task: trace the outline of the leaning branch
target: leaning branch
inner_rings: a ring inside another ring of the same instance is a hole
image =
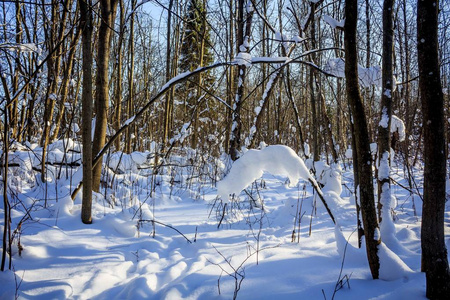
[[[150,108],[152,104],[160,98],[175,85],[206,71],[220,67],[239,65],[238,61],[235,60],[230,62],[220,62],[204,67],[200,67],[193,71],[182,73],[168,81],[159,91],[159,92],[150,99],[145,106],[142,107],[134,116],[127,120],[125,122],[109,140],[93,159],[92,168],[94,168],[99,162],[102,157],[117,138],[133,124],[143,116],[146,111]],[[256,57],[247,63],[252,64],[258,64],[262,63],[277,64],[284,63],[281,68],[290,63],[299,63],[308,65],[311,67],[315,68],[325,74],[325,75],[335,77],[334,75],[326,72],[312,63],[300,60],[300,58],[308,55],[312,53],[312,51],[321,51],[330,50],[336,48],[326,48],[306,52],[293,59],[285,58],[279,58],[275,59],[271,58]],[[72,193],[71,197],[73,201],[82,187],[83,182],[81,181]]]
[[[309,178],[308,181],[310,182],[317,193],[317,194],[321,200],[325,207],[334,224],[336,225],[336,222],[334,216],[329,207],[323,195],[323,193],[318,185],[316,181],[311,178]]]
[[[166,227],[172,229],[178,233],[184,238],[185,238],[188,243],[191,244],[192,244],[192,241],[183,234],[182,232],[171,225],[167,224],[154,220],[139,219],[141,220],[137,221],[142,223],[145,222],[152,223],[153,226],[155,223]]]
[[[158,93],[149,100],[146,105],[141,108],[135,115],[126,121],[118,131],[114,134],[100,151],[93,159],[92,168],[94,168],[99,162],[102,157],[117,138],[133,124],[150,108],[152,104],[160,98],[175,85],[188,79],[200,73],[216,68],[223,66],[232,65],[237,64],[234,62],[219,62],[205,67],[201,67],[191,72],[183,73],[173,78],[169,81],[160,89]],[[76,189],[71,193],[72,200],[74,199],[81,188],[83,184],[81,180]]]

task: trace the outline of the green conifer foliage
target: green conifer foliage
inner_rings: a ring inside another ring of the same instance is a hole
[[[184,19],[184,25],[181,43],[179,66],[179,72],[185,72],[192,71],[200,67],[209,65],[213,62],[212,45],[210,38],[210,28],[207,20],[206,5],[206,0],[188,0],[187,9]],[[184,85],[180,86],[177,93],[184,105],[184,121],[192,122],[192,126],[193,134],[191,138],[191,147],[195,149],[202,135],[198,133],[201,126],[198,119],[204,116],[198,115],[208,107],[207,102],[209,101],[208,93],[205,94],[205,91],[211,90],[214,83],[214,78],[212,72],[204,72],[194,77]]]
[[[202,63],[202,66],[210,64],[213,60],[213,56],[211,51],[210,30],[208,27],[208,23],[206,19],[206,9],[202,0],[189,0],[188,6],[185,18],[184,29],[184,34],[182,42],[179,68],[181,72],[192,71],[196,69]],[[203,51],[203,62],[200,56]]]

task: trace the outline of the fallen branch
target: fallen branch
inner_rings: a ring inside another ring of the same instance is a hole
[[[152,223],[153,227],[155,223],[169,228],[174,230],[186,239],[188,243],[192,244],[192,241],[186,237],[183,233],[174,227],[170,225],[154,220],[145,220],[141,219],[137,222],[143,222]]]
[[[323,193],[318,185],[316,181],[315,181],[310,178],[309,177],[309,181],[312,185],[315,190],[316,190],[317,194],[321,200],[325,207],[332,220],[335,225],[336,223],[334,216],[331,211],[323,195]]]

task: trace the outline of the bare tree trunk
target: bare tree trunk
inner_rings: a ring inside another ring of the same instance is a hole
[[[229,27],[227,33],[227,41],[226,39],[227,47],[227,53],[229,53],[229,59],[232,60],[234,56],[234,33],[233,35],[234,28],[234,24],[233,1],[229,1],[229,14],[230,18]],[[234,68],[227,68],[226,74],[227,84],[227,96],[226,100],[229,107],[232,107],[234,91]],[[232,126],[231,125],[233,121],[232,109],[227,108],[225,113],[226,117],[226,125],[224,147],[225,151],[231,150],[230,142]]]
[[[78,41],[81,33],[81,29],[82,28],[78,27],[75,34],[72,36],[72,40],[70,45],[68,57],[64,66],[64,76],[62,81],[60,90],[61,98],[59,102],[58,110],[58,114],[54,123],[54,129],[52,134],[49,140],[54,140],[58,138],[58,136],[62,121],[64,116],[66,100],[69,92],[69,86],[73,68],[73,64],[77,47]]]
[[[315,81],[316,71],[312,68],[310,68],[309,77],[310,101],[311,101],[312,135],[313,161],[320,161],[319,131],[319,122],[317,110],[317,100],[315,88]],[[310,32],[311,36],[311,48],[314,50],[316,47],[316,42],[315,38],[316,34],[315,10],[316,4],[312,2],[310,4],[311,28]],[[314,64],[317,56],[316,55],[312,53],[311,58]]]
[[[393,81],[393,39],[394,35],[393,28],[393,10],[395,0],[384,0],[383,9],[383,45],[382,68],[382,84],[381,107],[381,117],[378,129],[378,214],[379,222],[382,222],[382,212],[384,204],[388,206],[386,209],[390,210],[389,203],[391,202],[390,179],[390,143],[391,141],[390,134],[392,111]]]
[[[378,246],[381,242],[377,220],[374,198],[374,193],[372,167],[372,161],[366,117],[359,89],[357,63],[356,37],[357,21],[357,0],[346,0],[345,11],[346,19],[344,29],[344,45],[346,58],[345,63],[346,91],[353,118],[355,144],[356,156],[358,164],[359,191],[362,215],[368,260],[373,279],[378,279],[380,262],[378,256]]]
[[[45,97],[44,118],[44,122],[43,133],[41,139],[41,144],[43,148],[42,152],[41,167],[41,180],[45,182],[46,166],[46,161],[47,147],[50,141],[50,134],[53,117],[55,103],[58,98],[58,80],[63,50],[65,43],[65,34],[69,12],[68,9],[63,9],[60,17],[60,9],[57,1],[53,0],[52,5],[51,25],[49,29],[50,36],[47,37],[47,41],[49,49],[50,56],[47,63],[48,68],[47,77],[48,85],[46,99]]]
[[[169,0],[168,12],[167,31],[166,55],[166,82],[168,82],[172,76],[171,67],[171,34],[172,28],[171,24],[172,18],[172,14],[173,0]],[[171,117],[173,109],[173,94],[169,92],[165,97],[165,106],[163,142],[165,145],[169,139],[169,133],[171,129]]]
[[[405,73],[402,81],[406,82],[402,90],[404,98],[405,104],[405,121],[406,133],[409,134],[411,133],[413,128],[415,115],[416,107],[412,102],[410,96],[410,86],[409,82],[410,78],[410,58],[409,39],[406,0],[403,0],[402,7],[403,16],[404,38],[404,53],[405,57],[403,66]],[[410,155],[410,142],[409,138],[406,138],[403,144],[404,145],[405,163],[408,169],[410,163],[409,159]],[[408,182],[411,189],[413,188],[413,184],[410,176],[408,176]]]
[[[49,141],[49,137],[54,106],[57,88],[57,80],[59,68],[59,56],[54,49],[57,43],[57,25],[59,22],[58,4],[52,1],[51,27],[47,29],[49,33],[47,40],[50,56],[47,62],[47,82],[48,86],[47,90],[47,94],[45,98],[44,111],[44,118],[43,131],[41,139],[42,152],[41,165],[41,181],[46,182],[46,162],[47,148]],[[64,20],[63,19],[61,23],[62,25]]]
[[[198,141],[199,111],[199,104],[200,106],[199,100],[201,96],[202,87],[203,79],[203,74],[199,74],[198,79],[196,91],[196,96],[194,108],[193,125],[193,131],[191,143],[191,148],[196,150]],[[205,52],[206,34],[207,30],[206,17],[206,2],[207,1],[203,0],[203,7],[205,10],[205,14],[202,18],[202,27],[203,31],[201,34],[201,42],[199,57],[200,61],[199,62],[199,67],[203,67],[204,61]]]
[[[365,12],[366,32],[366,67],[370,67],[371,49],[371,41],[370,36],[371,32],[370,15],[370,5],[369,0],[365,0]]]
[[[18,126],[18,99],[15,99],[11,104],[9,108],[10,120],[10,128],[12,129],[11,136],[12,139],[16,139]],[[17,0],[15,3],[16,12],[16,16],[15,20],[16,22],[16,35],[15,39],[17,44],[22,44],[22,12],[21,8],[22,4]],[[14,75],[12,85],[13,96],[17,90],[18,83],[19,79],[20,67],[20,50],[15,55],[15,60]]]
[[[324,120],[324,124],[326,135],[327,144],[328,144],[331,154],[333,162],[333,163],[337,163],[338,161],[338,154],[336,150],[336,147],[332,132],[332,126],[331,121],[326,108],[325,102],[325,98],[322,92],[321,91],[319,95],[320,97],[319,99],[322,112],[322,115]]]
[[[303,135],[301,122],[299,112],[293,96],[292,93],[292,89],[290,79],[290,67],[291,66],[287,65],[286,72],[286,82],[287,90],[286,88],[288,98],[293,110],[294,114],[295,123],[298,131],[300,147],[304,155],[306,156],[305,152],[305,144],[304,146],[305,141]]]
[[[93,31],[92,16],[92,4],[91,0],[80,0],[80,25],[82,29],[82,47],[83,55],[82,59],[83,77],[82,102],[82,136],[83,150],[82,154],[83,162],[83,181],[84,185],[83,190],[81,218],[83,223],[88,224],[92,223],[91,209],[92,205],[92,135],[92,117],[93,99],[92,90],[93,86],[92,71],[93,58],[92,51],[92,35]]]
[[[134,102],[134,58],[134,31],[135,15],[134,10],[136,6],[136,0],[132,0],[132,11],[130,19],[129,47],[128,58],[129,63],[128,72],[128,89],[127,112],[127,117],[130,118],[133,116],[134,108],[133,110]],[[132,153],[132,135],[134,126],[132,126],[126,130],[126,144],[125,153]]]
[[[450,294],[450,275],[447,251],[445,243],[444,218],[446,195],[445,185],[446,175],[446,142],[444,112],[444,99],[440,79],[440,70],[438,58],[438,1],[429,1],[419,0],[417,8],[417,31],[419,78],[419,86],[421,98],[423,115],[424,155],[425,164],[424,177],[424,188],[421,235],[422,249],[422,271],[426,272],[426,297],[433,299],[447,299]]]
[[[124,5],[123,0],[118,0],[119,4],[120,12],[119,17],[120,21],[120,25],[117,48],[116,60],[117,66],[117,74],[115,80],[114,103],[114,117],[113,124],[115,131],[119,130],[121,124],[122,110],[122,99],[123,69],[123,52],[122,50],[124,42],[125,28],[125,16]],[[115,146],[117,152],[120,148],[121,143],[120,136],[116,139]]]
[[[241,127],[242,129],[241,112],[242,104],[244,93],[244,83],[246,76],[246,68],[245,64],[238,65],[238,74],[237,89],[235,99],[233,115],[232,130],[230,141],[230,146],[229,153],[233,161],[238,158],[241,145]],[[238,17],[237,24],[238,22],[237,42],[238,52],[249,52],[248,43],[250,37],[253,14],[253,10],[246,14],[246,18],[244,21],[244,12],[245,4],[244,0],[238,0]]]
[[[6,255],[8,251],[9,257],[9,270],[12,266],[12,261],[11,252],[7,250],[11,245],[11,229],[10,225],[11,221],[11,211],[9,202],[8,197],[8,183],[9,143],[10,125],[9,127],[8,113],[9,107],[8,107],[11,103],[11,98],[5,77],[4,77],[2,68],[0,66],[0,71],[2,71],[0,75],[2,85],[7,103],[6,107],[3,110],[4,117],[3,132],[4,139],[3,142],[3,152],[2,157],[4,157],[4,167],[2,171],[3,191],[2,195],[3,197],[3,205],[4,217],[2,243],[2,252],[1,265],[0,270],[3,272],[5,268],[6,260]],[[6,243],[9,242],[9,245]]]
[[[109,83],[108,72],[111,37],[111,28],[113,28],[117,4],[117,0],[100,0],[100,11],[101,15],[100,26],[98,36],[97,63],[96,92],[95,102],[96,118],[92,150],[93,154],[96,155],[103,147],[106,141],[107,118],[109,103]],[[102,164],[101,162],[93,168],[93,191],[99,192],[101,176]],[[101,157],[99,161],[103,161]]]

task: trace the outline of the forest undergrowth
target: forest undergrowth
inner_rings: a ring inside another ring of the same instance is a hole
[[[203,266],[215,267],[212,273],[219,293],[236,297],[250,276],[245,271],[246,267],[259,265],[273,255],[282,253],[296,245],[304,248],[314,239],[313,248],[334,241],[343,264],[345,253],[349,262],[353,264],[362,253],[356,254],[357,239],[355,234],[356,222],[352,161],[346,157],[338,166],[331,167],[324,161],[313,164],[311,160],[305,159],[306,165],[324,191],[338,181],[341,192],[337,195],[328,190],[327,199],[343,234],[335,235],[331,221],[310,183],[302,180],[293,184],[287,177],[266,173],[228,201],[217,196],[216,184],[228,173],[232,165],[227,156],[215,157],[206,152],[184,148],[172,148],[170,154],[156,158],[155,147],[149,151],[132,153],[112,152],[105,154],[101,190],[93,196],[93,225],[82,225],[79,217],[81,204],[80,194],[72,201],[71,194],[81,179],[80,144],[70,139],[55,142],[49,146],[46,182],[42,182],[39,171],[39,147],[15,145],[11,146],[8,185],[8,197],[11,214],[11,236],[6,238],[15,276],[14,286],[15,294],[30,295],[37,292],[26,273],[33,273],[22,264],[28,259],[39,260],[40,254],[32,254],[38,248],[31,238],[53,228],[63,232],[76,229],[100,228],[107,236],[111,230],[120,236],[137,239],[134,243],[141,246],[149,238],[159,240],[184,240],[189,244],[200,244],[209,255],[202,262]],[[391,164],[392,191],[396,198],[391,214],[400,246],[392,250],[413,270],[420,268],[418,257],[418,240],[421,216],[423,168],[419,161],[413,168],[403,163],[401,155],[397,154]],[[352,276],[350,271],[339,276],[341,283],[335,286],[345,290],[361,272],[356,270]],[[154,293],[167,296],[168,291],[159,286],[151,289]],[[235,229],[244,234],[236,243],[232,242]],[[66,297],[80,293],[80,289],[62,294]],[[98,291],[84,295],[99,296]],[[400,277],[411,273],[401,270]],[[352,246],[347,250],[346,238]],[[106,292],[110,287],[103,286],[102,291]],[[143,249],[137,246],[136,255]],[[192,210],[186,207],[190,205],[196,206]],[[332,268],[338,268],[339,262]],[[185,295],[191,295],[192,289]]]

